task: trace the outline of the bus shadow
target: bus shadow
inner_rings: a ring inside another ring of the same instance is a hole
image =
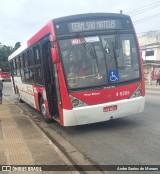
[[[89,124],[85,125],[80,125],[72,127],[63,127],[62,129],[69,134],[72,134],[70,133],[74,132],[74,134],[82,134],[88,132],[96,132],[105,131],[107,132],[115,130],[114,131],[125,129],[131,128],[129,129],[140,127],[142,123],[139,119],[134,119],[134,115],[131,119],[131,116],[130,118],[124,117],[102,122]]]
[[[42,124],[53,130],[57,131],[58,133],[71,135],[72,134],[78,135],[81,134],[81,135],[87,133],[92,132],[98,132],[105,131],[107,132],[112,131],[116,131],[124,129],[130,129],[140,127],[143,123],[143,119],[142,122],[139,118],[139,117],[143,118],[139,114],[128,117],[126,117],[114,119],[107,121],[89,124],[66,127],[61,126],[58,122],[54,121],[51,123],[45,123],[45,122],[40,113],[41,112],[39,112],[28,104],[26,103],[19,104],[21,103],[17,104],[22,107],[24,112],[25,113],[31,117],[34,121],[38,122],[42,122]],[[24,107],[25,104],[25,109]]]

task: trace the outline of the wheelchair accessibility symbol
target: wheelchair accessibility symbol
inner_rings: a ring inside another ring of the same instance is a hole
[[[109,76],[109,80],[110,82],[114,82],[119,81],[119,79],[118,70],[109,70],[108,74]]]

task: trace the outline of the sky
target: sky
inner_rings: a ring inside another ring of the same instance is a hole
[[[160,1],[156,0],[96,0],[3,0],[0,4],[0,43],[3,45],[14,46],[17,41],[22,43],[29,39],[33,35],[38,31],[47,23],[52,19],[65,16],[84,13],[92,13],[103,12],[116,13],[120,13],[120,10],[123,10],[123,13],[130,15],[134,25],[137,33],[139,34],[153,30],[160,30]]]

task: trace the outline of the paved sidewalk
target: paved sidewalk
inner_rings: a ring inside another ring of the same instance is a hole
[[[4,97],[3,103],[0,107],[0,164],[3,165],[59,165],[70,164],[70,163],[61,152],[59,152],[57,148],[46,136],[28,116],[24,115],[21,109],[12,102],[8,100],[8,99]],[[36,173],[56,173],[58,172],[22,172],[27,174]],[[5,174],[10,173],[23,173],[21,172],[0,172]],[[66,173],[76,173],[74,172],[65,172]],[[58,173],[65,173],[63,172],[59,172]]]
[[[160,85],[154,85],[156,84],[152,85],[146,84],[145,87],[146,89],[159,90],[160,92]]]

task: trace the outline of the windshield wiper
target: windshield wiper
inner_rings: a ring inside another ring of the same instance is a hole
[[[92,52],[86,41],[83,36],[79,33],[76,35],[82,40],[82,44],[91,56],[93,59],[96,59],[96,56],[94,52]]]
[[[115,43],[115,47],[116,51],[115,54],[116,52],[116,57],[119,57],[120,51],[119,47],[120,41],[120,36],[119,31],[116,32]]]
[[[97,70],[99,75],[99,69],[97,57],[96,51],[94,47],[94,45],[92,42],[93,52],[91,47],[91,50],[83,36],[79,33],[77,34],[78,38],[80,38],[82,40],[82,44],[84,47],[88,52],[91,56],[92,58],[96,60]]]
[[[118,63],[116,51],[115,47],[113,42],[112,41],[112,46],[113,50],[114,58],[116,66],[116,69],[118,69]]]
[[[120,52],[119,48],[120,38],[119,31],[116,32],[115,41],[115,46],[113,42],[112,41],[112,46],[113,50],[114,58],[116,66],[116,70],[117,69],[119,68],[118,63],[118,59],[116,58],[118,58],[120,53],[118,52]]]

